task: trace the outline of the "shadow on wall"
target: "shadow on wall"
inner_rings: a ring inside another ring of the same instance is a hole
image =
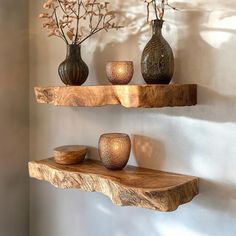
[[[161,169],[162,165],[163,162],[164,164],[165,159],[165,155],[164,144],[161,142],[155,139],[146,136],[140,135],[135,135],[132,135],[132,147],[135,159],[136,160],[139,167],[142,167],[154,169]],[[88,158],[91,159],[96,160],[100,160],[98,150],[98,148],[89,146],[88,149]]]
[[[236,73],[236,68],[231,64],[234,60],[235,54],[233,49],[235,48],[236,33],[235,29],[211,27],[211,19],[214,12],[196,10],[198,11],[185,11],[175,14],[175,18],[170,22],[176,22],[177,32],[177,44],[175,52],[175,74],[173,80],[174,83],[198,83],[198,106],[186,109],[185,108],[171,109],[162,109],[162,113],[171,116],[183,116],[195,119],[207,120],[217,122],[231,122],[236,121],[236,112],[234,112],[236,105],[236,96],[233,95],[236,88],[236,84],[233,77]],[[95,74],[98,84],[108,84],[104,68],[107,61],[114,60],[134,60],[137,69],[132,83],[143,82],[140,71],[139,59],[137,60],[141,56],[143,44],[141,47],[139,42],[142,41],[144,36],[149,35],[145,23],[140,26],[139,30],[127,29],[127,33],[128,37],[123,40],[118,37],[104,47],[97,46],[93,58]],[[228,18],[235,19],[236,12],[221,13],[219,21],[223,21]],[[133,22],[139,19],[145,20],[144,12],[139,12],[136,17],[132,18]],[[216,32],[218,36],[228,34],[230,35],[227,41],[220,37],[213,38]],[[188,4],[182,4],[180,8],[189,8]],[[156,110],[144,111],[153,114]],[[202,36],[207,33],[208,41]],[[213,47],[216,43],[220,47]],[[187,29],[185,22],[188,22]],[[127,58],[123,57],[127,54]],[[132,10],[128,15],[132,13]]]
[[[232,202],[236,200],[236,186],[232,184],[233,185],[226,184],[222,182],[211,181],[202,179],[201,178],[200,183],[201,183],[200,188],[201,197],[197,197],[194,201],[196,205],[200,205],[204,209],[211,211],[216,211],[220,212],[225,211],[233,217],[236,217],[236,209],[234,206],[232,209]],[[159,141],[155,139],[141,135],[132,135],[133,145],[133,150],[134,156],[137,162],[138,166],[148,168],[155,169],[159,169],[161,170],[165,160],[165,152],[164,145]],[[209,203],[209,198],[211,200]]]
[[[182,108],[174,109],[163,109],[163,114],[174,116],[183,116],[195,119],[207,120],[217,122],[232,122],[236,121],[236,114],[235,110],[236,104],[236,96],[234,96],[236,85],[234,76],[236,73],[236,68],[232,63],[235,57],[235,50],[236,30],[233,29],[211,28],[205,26],[211,17],[211,12],[192,11],[190,12],[184,12],[178,15],[177,22],[181,16],[181,21],[188,22],[188,26],[186,30],[180,26],[177,49],[175,53],[176,67],[173,82],[178,83],[198,83],[198,106],[186,109]],[[213,35],[208,40],[214,44],[218,43],[216,44],[221,46],[218,48],[211,46],[211,44],[204,41],[202,35],[206,30],[208,35]],[[228,40],[221,43],[222,37],[211,38],[218,32],[216,36],[222,34],[229,34],[230,36]],[[224,13],[221,18],[225,18],[229,17],[235,20],[236,12],[229,12],[228,14]]]
[[[230,70],[236,72],[236,68],[226,63],[233,61],[235,53],[231,51],[235,46],[236,29],[218,28],[211,26],[211,18],[215,17],[212,12],[188,11],[177,15],[177,22],[178,21],[188,22],[186,30],[180,24],[178,34],[178,43],[176,47],[175,58],[176,68],[174,82],[183,83],[195,83],[222,91],[224,88],[231,89],[230,85],[236,85],[233,77],[227,77],[227,73],[233,73],[228,71]],[[222,14],[217,23],[227,25],[228,21],[226,22],[223,20],[229,18],[235,21],[236,16],[236,12],[230,12],[228,15]],[[222,71],[226,72],[225,77],[221,77]],[[226,38],[225,33],[231,36]]]
[[[96,79],[98,84],[108,84],[105,71],[105,66],[108,61],[121,60],[129,60],[134,61],[135,72],[134,77],[131,83],[144,82],[141,76],[140,65],[142,49],[144,45],[140,47],[140,43],[141,39],[145,36],[149,37],[148,32],[149,30],[151,33],[149,25],[146,22],[146,12],[143,11],[144,7],[142,3],[138,4],[136,0],[122,1],[118,0],[114,2],[121,15],[119,24],[125,27],[119,31],[111,32],[108,34],[100,34],[96,45],[96,49],[93,56],[93,62],[95,73]]]
[[[207,180],[201,180],[201,181],[200,189],[201,195],[196,202],[196,204],[201,206],[201,207],[205,209],[209,209],[211,211],[226,212],[234,218],[236,218],[236,205],[231,203],[236,202],[236,186],[232,184],[232,185],[226,183]],[[208,200],[211,199],[211,201]]]
[[[148,229],[148,235],[154,236],[159,235],[180,235],[203,236],[213,236],[211,235],[221,236],[222,232],[216,224],[216,222],[221,222],[220,228],[224,226],[227,236],[235,236],[236,225],[234,224],[235,214],[235,207],[232,207],[232,203],[236,200],[235,191],[235,186],[227,185],[220,183],[214,183],[210,181],[201,180],[201,195],[195,198],[191,204],[180,206],[176,212],[165,213],[149,210],[133,207],[121,207],[113,205],[109,199],[100,194],[96,196],[97,201],[93,201],[93,196],[89,194],[85,197],[90,199],[86,205],[90,209],[92,213],[90,217],[93,218],[98,219],[98,215],[110,222],[113,222],[112,226],[101,224],[98,230],[101,231],[105,230],[117,233],[113,235],[146,235]],[[225,219],[229,219],[229,222],[222,222],[222,212],[227,215]],[[127,215],[130,215],[129,219],[127,225]],[[90,233],[93,235],[94,231]],[[187,214],[185,213],[188,208]]]
[[[58,209],[62,204],[68,208],[68,201],[72,205],[67,214],[63,211],[57,211],[64,215],[73,216],[76,225],[81,226],[80,222],[87,224],[86,219],[90,219],[91,223],[96,222],[99,227],[86,227],[87,235],[104,235],[108,232],[116,232],[113,236],[132,235],[147,235],[152,236],[163,235],[222,236],[222,232],[227,232],[227,236],[234,236],[236,231],[235,216],[235,206],[236,198],[235,186],[223,182],[223,177],[227,171],[227,165],[219,167],[222,171],[222,182],[201,180],[201,195],[188,205],[180,207],[177,212],[167,213],[160,213],[132,207],[121,208],[114,205],[101,194],[82,193],[77,190],[71,193],[71,201],[68,200],[66,190],[64,205],[58,200]],[[228,90],[232,92],[236,85],[234,76],[236,68],[233,64],[235,56],[235,31],[227,29],[216,29],[221,33],[230,33],[230,38],[217,48],[206,42],[201,36],[201,31],[216,32],[215,28],[207,27],[203,25],[209,22],[210,12],[179,12],[176,17],[180,24],[178,30],[179,34],[176,55],[176,71],[174,82],[181,83],[199,83],[199,105],[195,107],[145,110],[145,120],[152,123],[153,137],[157,128],[156,118],[162,114],[172,116],[189,117],[195,119],[223,122],[236,121],[235,102],[235,96],[229,95]],[[177,127],[170,122],[166,122],[165,128],[175,126],[175,138],[171,140],[169,146],[179,153],[173,156],[170,163],[177,169],[183,169],[192,173],[197,171],[192,166],[195,160],[203,153],[207,155],[212,153],[206,153],[208,143],[200,140],[208,141],[204,132],[196,137],[197,143],[192,137],[189,141],[189,132],[184,132],[181,126]],[[92,135],[95,129],[102,133],[104,122],[111,129],[115,127],[122,127],[122,120],[132,112],[134,119],[144,114],[142,109],[137,111],[114,107],[109,108],[83,109],[80,114],[78,108],[70,108],[79,116],[87,118],[94,116],[94,110],[98,120],[91,125],[91,119],[84,119],[83,127],[79,122],[70,122],[72,113],[68,117],[66,108],[64,117],[69,119],[64,123],[73,125],[73,130],[84,132],[87,126],[86,136]],[[167,158],[172,156],[161,141],[144,135],[133,134],[133,153],[139,166],[156,169],[162,169],[166,161],[166,152],[168,151]],[[124,55],[129,55],[133,60],[137,61],[136,53],[140,54],[141,50],[137,44],[144,31],[130,34],[128,39],[123,41],[117,40],[107,45],[104,49],[97,47],[94,57],[94,64],[98,83],[105,84],[104,66],[107,60],[112,60],[114,54],[118,59],[120,51],[124,51]],[[47,86],[46,78],[51,77],[48,73],[48,63],[42,63],[41,67],[35,68],[34,73],[40,74],[36,82],[44,78]],[[44,202],[35,195],[31,199],[38,199],[43,202],[40,209],[51,209],[49,205],[45,208],[45,203],[54,202],[54,193],[48,201],[48,192],[38,190],[39,194],[45,193]],[[81,218],[75,218],[71,213],[75,207],[74,203],[83,198],[77,212],[81,216],[81,209],[85,209]],[[47,146],[48,140],[43,143],[40,139],[32,149],[35,154],[42,152],[40,147]],[[97,148],[91,147],[88,154],[92,159],[99,159]],[[200,161],[206,166],[217,160],[212,157],[218,152],[213,152],[207,164],[203,157]],[[55,215],[46,215],[42,216],[47,226],[49,219],[56,219]],[[31,60],[32,66],[41,64],[37,62],[37,51]],[[232,17],[235,13],[223,13],[222,18]],[[33,47],[39,49],[38,40],[33,39]],[[131,6],[136,2],[131,1],[119,1]],[[56,222],[64,233],[65,221],[60,224]],[[33,217],[40,226],[39,213]],[[102,120],[102,113],[106,113],[106,121]],[[199,153],[196,157],[192,156],[196,149]],[[51,119],[51,124],[55,122],[55,115]],[[205,126],[198,125],[193,128],[198,129]],[[55,56],[47,56],[54,61]],[[74,194],[79,194],[74,202]],[[50,227],[40,227],[45,229],[50,231]],[[34,124],[39,122],[40,115]],[[55,53],[59,51],[55,46]],[[81,233],[81,228],[76,231]],[[49,60],[49,65],[53,64]],[[114,119],[114,114],[118,118]]]
[[[155,139],[146,136],[140,135],[132,135],[132,144],[134,156],[135,160],[136,159],[138,166],[147,168],[156,169],[161,169],[162,165],[165,160],[165,153],[164,144],[161,142]]]
[[[123,42],[114,42],[107,44],[105,48],[103,50],[99,47],[97,47],[95,52],[94,53],[93,61],[97,83],[98,84],[109,84],[106,74],[105,70],[106,64],[108,61],[121,60],[121,61],[130,60],[135,62],[135,54],[137,54],[137,51],[141,56],[141,51],[139,50],[137,42],[138,36],[139,35],[132,35]],[[126,57],[119,55],[120,50],[127,52],[129,52]],[[137,68],[140,66],[137,63],[135,66]],[[103,60],[101,60],[101,59],[101,54],[103,58]],[[130,45],[133,45],[131,50]],[[136,80],[135,79],[134,77],[132,81]],[[137,69],[136,71],[138,73]]]
[[[235,110],[236,104],[236,96],[231,96],[223,95],[215,91],[208,88],[209,87],[204,87],[198,84],[198,105],[196,106],[185,108],[187,107],[171,108],[165,108],[161,109],[161,113],[169,116],[180,117],[188,117],[194,119],[207,121],[220,122],[224,123],[225,122],[236,122],[236,114]],[[148,114],[157,114],[157,108],[152,110],[144,110]]]
[[[112,226],[101,224],[98,230],[101,232],[103,229],[107,231],[116,232],[114,235],[146,235],[148,229],[148,235],[154,236],[159,235],[180,235],[203,236],[213,236],[211,235],[221,236],[222,232],[216,224],[216,222],[221,222],[222,218],[222,212],[227,213],[229,218],[229,222],[222,222],[220,227],[224,227],[227,234],[227,236],[234,236],[236,228],[234,222],[235,216],[235,207],[232,207],[232,203],[236,198],[234,190],[235,186],[224,185],[203,180],[201,186],[201,195],[194,200],[191,204],[180,206],[178,210],[170,213],[165,213],[149,210],[133,207],[121,207],[113,205],[110,200],[99,194],[96,197],[97,201],[93,201],[92,195],[87,194],[87,198],[90,198],[89,202],[86,206],[93,212],[90,217],[97,219],[99,215],[107,221],[115,223]],[[129,219],[127,225],[127,215],[130,215]],[[186,215],[186,208],[188,208],[188,212]]]

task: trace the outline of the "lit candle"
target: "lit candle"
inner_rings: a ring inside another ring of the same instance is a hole
[[[109,81],[114,85],[123,85],[128,84],[131,80],[133,76],[134,70],[133,62],[131,61],[114,61],[112,62],[108,62],[106,66],[106,73]]]

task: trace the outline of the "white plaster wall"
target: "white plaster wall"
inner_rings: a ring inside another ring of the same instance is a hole
[[[28,236],[28,181],[27,166],[29,147],[29,129],[29,111],[28,106],[29,102],[28,59],[28,0],[1,0],[0,3],[0,105],[1,109],[0,114],[0,236]]]
[[[235,98],[236,84],[235,76],[236,72],[235,62],[236,48],[236,4],[234,0],[222,1],[210,0],[177,1],[176,5],[183,10],[175,12],[168,11],[164,32],[174,51],[176,60],[176,69],[173,81],[179,83],[199,83],[199,106],[187,108],[141,109],[127,109],[120,107],[90,108],[65,108],[36,104],[33,93],[33,85],[61,85],[57,72],[57,66],[65,58],[65,45],[56,39],[47,39],[36,16],[41,12],[42,1],[30,1],[30,80],[31,84],[30,135],[30,159],[35,160],[50,157],[54,147],[66,144],[83,144],[91,147],[90,158],[97,158],[97,144],[99,136],[106,132],[126,132],[133,137],[133,151],[129,163],[136,165],[198,176],[201,178],[200,195],[189,204],[180,207],[177,211],[170,213],[163,213],[131,207],[119,207],[112,205],[109,199],[98,193],[86,193],[79,190],[59,190],[46,183],[32,180],[30,186],[30,236],[62,236],[69,235],[92,236],[141,236],[145,235],[154,236],[232,236],[236,235],[236,177],[235,173],[236,163],[236,102]],[[133,0],[126,1],[115,0],[111,1],[126,15],[128,27],[122,31],[99,35],[83,45],[83,58],[90,66],[90,75],[86,85],[107,83],[104,72],[105,63],[109,60],[134,60],[136,71],[133,83],[143,83],[139,66],[141,52],[150,35],[149,26],[141,27],[145,22],[145,8],[141,1]]]

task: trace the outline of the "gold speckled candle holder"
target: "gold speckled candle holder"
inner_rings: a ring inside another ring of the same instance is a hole
[[[102,134],[99,140],[99,153],[101,160],[106,168],[112,170],[122,170],[127,164],[129,159],[131,148],[131,142],[130,138],[127,134],[115,133],[112,133],[108,134]]]
[[[134,70],[134,66],[132,61],[114,61],[112,62],[108,62],[106,65],[106,72],[108,79],[112,85],[124,85],[128,84],[131,80],[133,76]]]

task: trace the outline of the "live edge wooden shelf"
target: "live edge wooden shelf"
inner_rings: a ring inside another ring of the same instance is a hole
[[[53,87],[35,87],[36,98],[38,103],[52,104],[58,106],[68,106],[91,107],[98,107],[108,105],[121,105],[128,108],[157,108],[164,107],[187,106],[192,106],[197,104],[197,84],[186,84],[182,85],[172,84],[170,85],[121,85],[111,86],[107,85],[103,86],[75,86]]]
[[[194,177],[170,173],[153,170],[131,166],[127,166],[123,171],[110,171],[104,168],[99,161],[90,160],[86,160],[83,164],[66,166],[57,164],[51,159],[45,159],[45,160],[29,162],[29,173],[31,177],[40,180],[44,180],[59,188],[67,189],[72,188],[76,188],[91,192],[100,192],[109,197],[112,201],[115,204],[123,206],[134,206],[156,210],[163,211],[173,211],[177,209],[179,205],[189,202],[199,193],[198,178]]]

